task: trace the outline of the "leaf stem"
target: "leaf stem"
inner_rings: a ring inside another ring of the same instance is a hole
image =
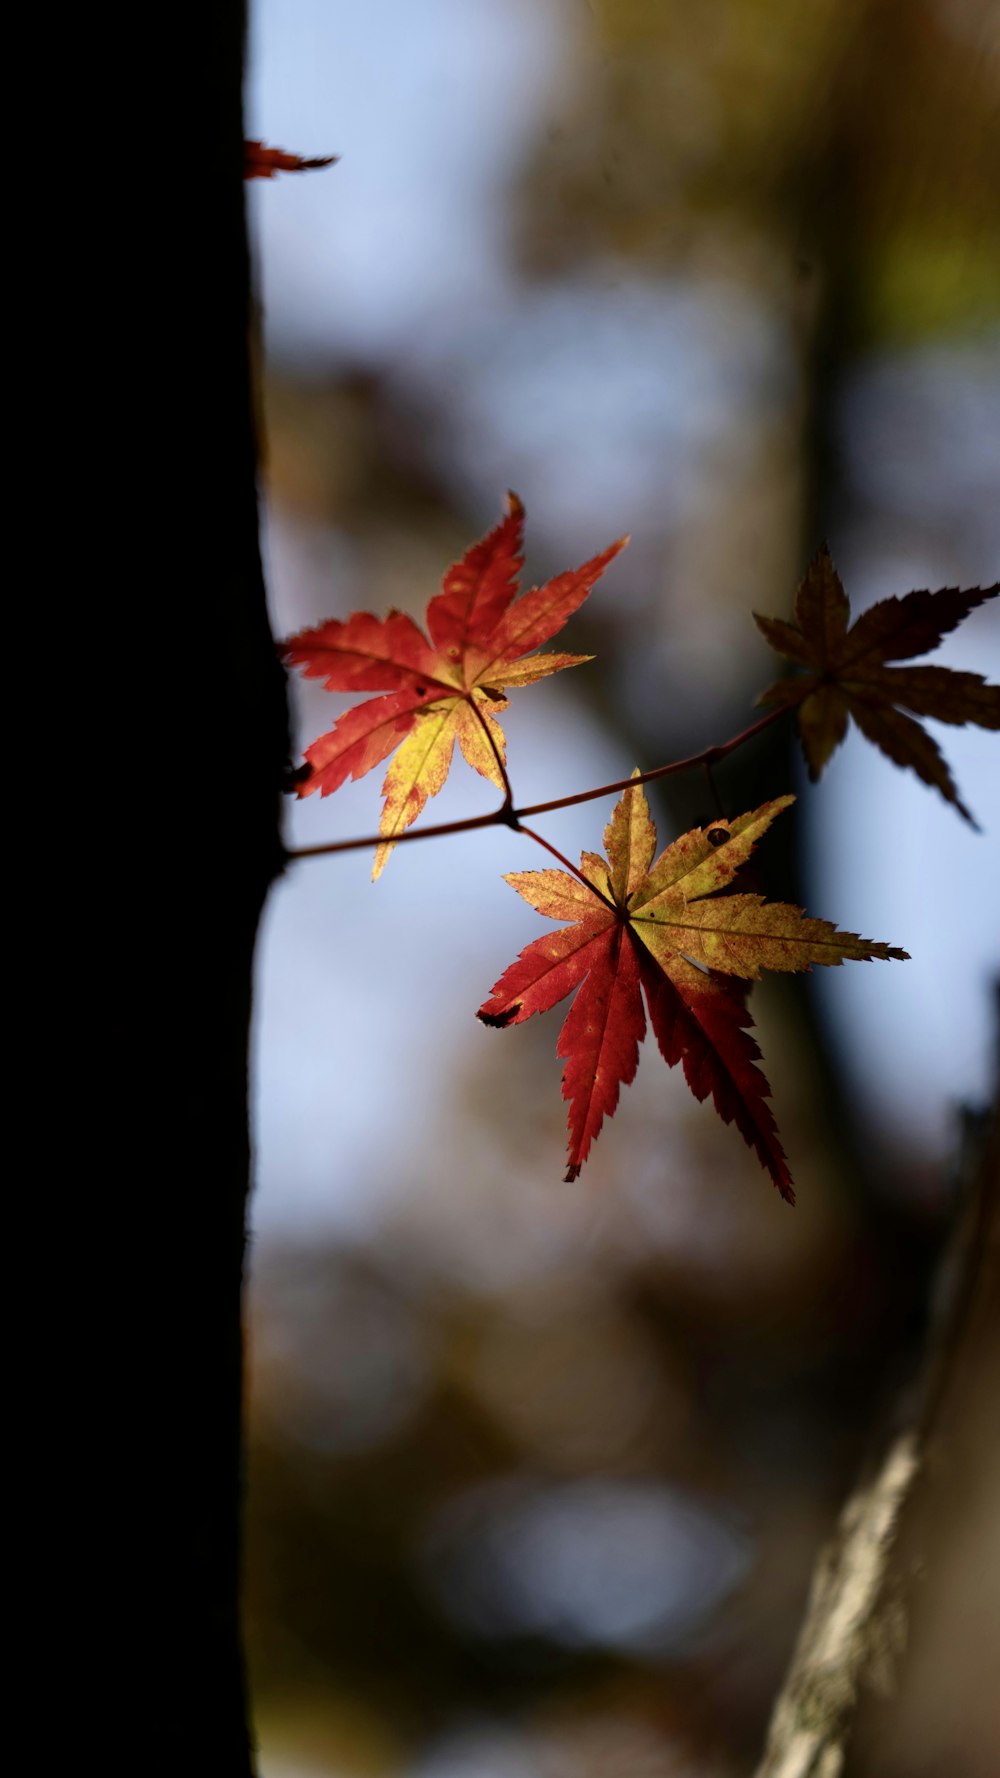
[[[551,812],[601,798],[635,786],[702,766],[710,767],[758,735],[781,717],[787,715],[794,706],[778,706],[727,741],[643,773],[566,797],[520,808],[513,808],[509,779],[487,724],[480,718],[497,760],[506,789],[504,804],[486,814],[413,829],[394,837],[394,845],[501,825],[528,833],[521,824],[522,818]],[[371,848],[384,842],[385,835],[377,834],[349,840],[335,841],[286,851],[287,861]],[[582,875],[535,832],[529,835],[551,852],[577,877]]]
[[[514,825],[515,831],[522,833],[545,849],[569,872],[582,882],[589,891],[601,899],[610,908],[615,909],[615,904],[553,845],[537,832],[525,826],[518,820]]]
[[[704,764],[704,771],[709,791],[714,803],[717,815],[722,819],[726,819],[726,814],[715,779],[711,763],[707,761]]]

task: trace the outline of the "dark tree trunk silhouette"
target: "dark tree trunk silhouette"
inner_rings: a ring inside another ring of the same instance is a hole
[[[205,1577],[205,1691],[200,1707],[203,1723],[216,1725],[227,1770],[251,1769],[239,1621],[243,1273],[250,1156],[247,1129],[247,1057],[254,941],[265,892],[281,863],[278,817],[281,776],[288,752],[284,680],[268,627],[258,542],[255,427],[249,351],[251,306],[242,175],[242,78],[244,7],[231,3],[219,28],[220,113],[211,166],[200,174],[217,209],[220,244],[218,288],[201,292],[207,359],[217,364],[217,379],[193,401],[192,430],[197,468],[187,487],[199,630],[208,616],[219,643],[206,666],[201,694],[206,731],[218,728],[220,667],[238,703],[210,750],[210,795],[201,799],[201,873],[191,887],[198,933],[178,988],[188,998],[190,1043],[185,1091],[192,1170],[185,1191],[198,1194],[190,1217],[204,1248],[190,1259],[185,1312],[200,1330],[187,1387],[203,1442],[200,1451],[189,1448],[194,1561]]]
[[[78,624],[93,670],[70,681],[96,737],[93,757],[64,723],[64,778],[79,781],[81,818],[73,854],[97,921],[71,916],[65,941],[92,974],[70,1081],[81,1079],[82,1157],[100,1156],[86,1202],[99,1222],[98,1309],[109,1319],[108,1366],[102,1373],[111,1453],[106,1459],[90,1410],[80,1433],[100,1460],[93,1491],[126,1567],[119,1635],[101,1655],[100,1697],[112,1681],[115,1722],[133,1708],[143,1729],[135,1768],[237,1776],[253,1770],[239,1621],[245,1231],[250,1171],[246,1069],[255,936],[268,885],[281,868],[280,795],[288,748],[285,684],[268,626],[258,541],[256,434],[250,348],[252,305],[243,180],[244,4],[230,0],[162,25],[151,69],[170,112],[138,120],[139,88],[114,69],[119,95],[104,159],[88,190],[88,228],[113,247],[121,277],[84,280],[95,314],[72,488],[97,566]],[[109,1543],[94,1537],[101,1586]]]

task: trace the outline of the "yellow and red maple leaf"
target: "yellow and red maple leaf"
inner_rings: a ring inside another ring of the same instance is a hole
[[[497,716],[509,706],[504,690],[528,684],[593,657],[564,653],[530,653],[556,633],[585,599],[605,568],[629,540],[622,538],[587,563],[517,597],[522,555],[524,511],[518,496],[510,494],[505,518],[445,573],[442,589],[428,604],[426,636],[410,616],[392,610],[384,620],[363,612],[302,631],[281,645],[284,659],[332,691],[385,693],[350,709],[304,753],[310,772],[297,786],[298,795],[330,794],[350,777],[358,779],[395,752],[382,786],[385,799],[379,830],[384,837],[376,852],[373,880],[380,875],[395,841],[446,782],[456,740],[467,762],[504,792],[505,737]]]
[[[934,665],[898,667],[887,664],[926,655],[975,608],[998,595],[1000,584],[986,588],[921,590],[877,601],[850,624],[850,604],[827,549],[820,550],[796,592],[795,623],[753,614],[769,645],[805,673],[777,681],[760,694],[757,703],[795,708],[810,777],[815,781],[848,730],[849,719],[897,765],[911,768],[975,826],[973,818],[961,800],[947,764],[933,739],[915,718],[927,717],[958,726],[973,723],[988,729],[1000,729],[1000,687],[989,686],[981,675]]]
[[[605,830],[606,859],[584,852],[579,877],[558,869],[511,873],[505,879],[541,914],[573,923],[531,942],[497,982],[476,1016],[489,1026],[514,1025],[576,993],[556,1046],[564,1062],[563,1097],[569,1101],[568,1181],[576,1177],[603,1123],[616,1112],[621,1086],[633,1080],[646,1027],[643,994],[655,1037],[669,1067],[681,1061],[688,1084],[699,1102],[710,1094],[722,1121],[734,1123],[786,1200],[794,1202],[791,1176],[770,1106],[743,986],[766,969],[795,972],[852,959],[906,959],[907,952],[845,932],[786,903],[769,903],[759,894],[717,892],[727,888],[773,819],[795,799],[786,795],[732,821],[716,820],[673,841],[654,863],[656,835],[641,785],[626,789]]]

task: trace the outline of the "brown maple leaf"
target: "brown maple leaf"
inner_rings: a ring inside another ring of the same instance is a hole
[[[975,820],[962,802],[938,745],[914,717],[927,717],[958,726],[973,723],[991,730],[1000,729],[1000,687],[989,686],[981,675],[939,666],[894,667],[887,663],[926,655],[975,608],[998,595],[1000,583],[986,588],[921,590],[880,600],[864,611],[849,628],[850,603],[826,547],[814,558],[795,596],[795,623],[753,614],[770,646],[806,673],[777,681],[761,694],[757,703],[798,707],[798,724],[810,777],[815,781],[846,733],[849,719],[897,765],[912,768],[925,783],[935,787],[975,827]]]
[[[646,1026],[643,993],[656,1039],[669,1067],[681,1061],[688,1084],[699,1102],[710,1094],[722,1121],[733,1122],[787,1201],[794,1202],[791,1176],[768,1100],[771,1088],[756,1065],[761,1053],[751,1036],[745,984],[768,970],[797,972],[850,959],[907,959],[904,951],[845,932],[786,903],[769,903],[758,893],[717,893],[728,888],[775,817],[795,800],[786,794],[732,821],[719,818],[669,844],[654,864],[656,835],[643,791],[639,785],[626,789],[605,830],[607,860],[585,851],[578,876],[556,869],[512,873],[505,878],[540,914],[574,922],[531,942],[498,981],[477,1015],[488,1026],[507,1027],[547,1010],[573,991],[576,997],[560,1033],[556,1052],[566,1061],[562,1092],[570,1107],[567,1181],[576,1177],[604,1121],[616,1111],[621,1085],[632,1082]]]

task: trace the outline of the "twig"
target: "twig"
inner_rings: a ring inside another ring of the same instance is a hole
[[[408,830],[393,837],[393,846],[419,840],[446,836],[498,825],[513,825],[507,812],[493,811],[486,814]],[[323,843],[286,852],[285,857],[289,861],[375,847],[385,842],[386,835],[374,834],[348,840]]]
[[[501,807],[487,814],[409,830],[393,837],[393,845],[502,825],[517,829],[522,819],[580,804],[701,766],[710,766],[755,737],[795,706],[789,706],[774,709],[726,742],[642,773],[563,798],[515,809],[511,805],[509,779],[487,724],[483,725],[498,761],[506,788],[505,800]],[[383,844],[387,836],[376,834],[347,840],[329,842],[290,850],[285,855],[287,861],[328,855],[373,847]]]
[[[707,748],[698,753],[630,777],[578,794],[515,810],[515,817],[532,816],[565,808],[698,767],[716,763],[756,736],[796,706],[790,705],[774,709],[725,743]]]

